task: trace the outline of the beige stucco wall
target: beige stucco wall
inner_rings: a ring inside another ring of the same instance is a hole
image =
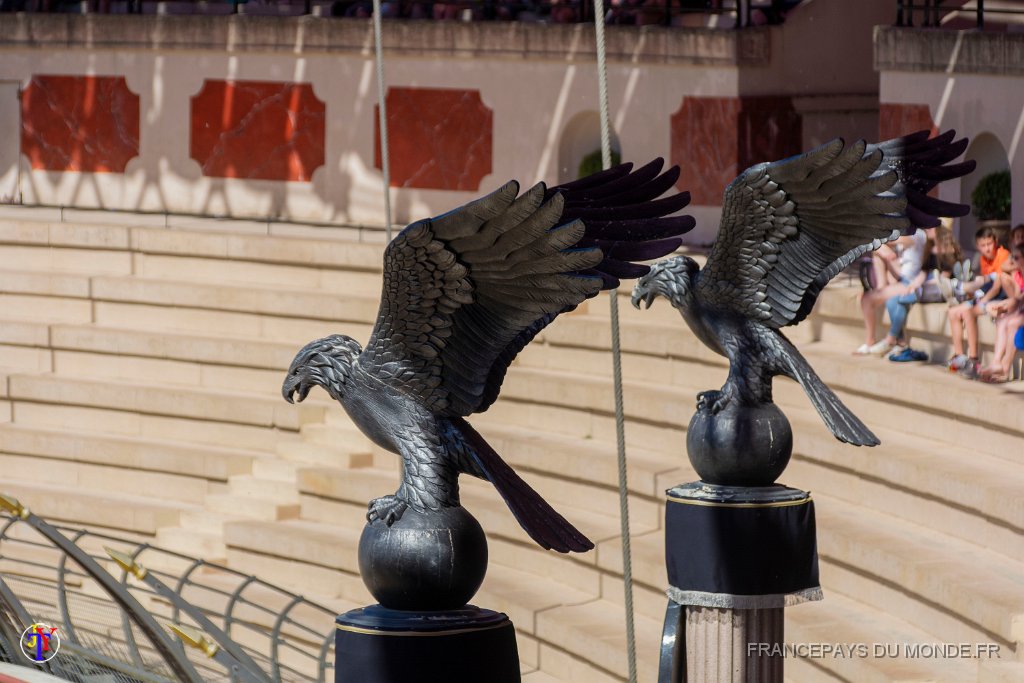
[[[23,155],[17,168],[21,201],[28,204],[92,207],[342,224],[380,225],[384,219],[381,173],[373,167],[374,112],[377,96],[370,23],[363,20],[330,20],[317,18],[10,15],[0,23],[0,80],[24,84],[37,74],[125,76],[130,89],[140,95],[140,155],[129,163],[124,174],[33,171]],[[839,135],[871,138],[877,126],[876,76],[869,65],[870,25],[889,0],[867,0],[855,14],[843,0],[812,0],[792,13],[786,25],[735,31],[653,27],[607,27],[609,96],[613,125],[624,158],[642,163],[655,156],[670,156],[670,123],[685,96],[792,95],[803,122],[805,148]],[[565,179],[567,171],[559,168],[559,149],[568,121],[598,108],[594,31],[591,25],[531,25],[514,23],[386,22],[384,38],[387,85],[479,89],[482,100],[493,112],[493,174],[483,179],[479,192],[392,189],[394,220],[399,223],[443,211],[514,178],[525,184]],[[308,82],[326,104],[325,161],[308,182],[277,182],[204,177],[189,155],[190,98],[201,89],[204,79],[241,79]],[[717,206],[693,206],[700,227],[690,237],[709,240],[717,225]],[[0,138],[17,138],[18,122],[0,116]],[[0,179],[12,177],[9,159],[0,154]],[[813,53],[831,45],[832,51],[816,60]],[[579,156],[579,144],[565,146]]]
[[[381,172],[373,167],[376,78],[372,53],[366,45],[333,49],[222,46],[187,43],[102,46],[110,41],[90,39],[76,45],[60,45],[58,40],[20,42],[9,35],[0,48],[0,79],[26,84],[33,75],[123,75],[140,98],[140,155],[128,163],[125,174],[33,171],[26,157],[20,159],[20,190],[23,203],[296,220],[329,223],[382,224],[383,208]],[[387,85],[479,89],[483,102],[494,111],[493,173],[481,182],[481,193],[515,177],[524,183],[558,180],[558,146],[566,124],[579,113],[598,110],[596,67],[592,56],[570,41],[562,54],[541,51],[528,58],[511,58],[501,44],[490,44],[483,55],[443,49],[443,26],[427,23],[419,26],[435,38],[434,49],[395,48],[385,56]],[[326,105],[325,165],[316,170],[310,182],[278,182],[204,177],[189,155],[190,99],[202,88],[204,78],[309,82]],[[632,32],[619,43],[634,53],[635,64],[620,58],[609,66],[609,96],[613,122],[625,158],[640,161],[669,154],[670,115],[679,108],[684,95],[736,96],[737,62],[717,46],[697,45],[683,63],[659,64],[641,38],[651,32]],[[477,192],[392,189],[395,222],[438,213],[477,196]],[[17,122],[4,117],[0,136],[18,137]],[[364,34],[368,26],[362,21],[349,29]],[[518,35],[503,35],[505,48],[514,43]],[[121,23],[107,28],[124,30]]]

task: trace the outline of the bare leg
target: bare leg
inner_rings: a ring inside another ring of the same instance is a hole
[[[979,334],[978,327],[978,317],[984,312],[977,306],[973,306],[970,310],[965,313],[964,322],[966,328],[968,345],[968,356],[973,359],[978,358],[978,338]]]
[[[963,321],[965,310],[962,306],[958,306],[948,309],[947,313],[950,329],[953,353],[954,356],[958,356],[963,355],[964,351],[963,342],[963,335],[964,325]]]
[[[877,310],[890,298],[903,292],[903,285],[889,285],[881,289],[863,293],[861,301],[862,314],[865,326],[865,343],[869,346],[875,344],[878,320]]]

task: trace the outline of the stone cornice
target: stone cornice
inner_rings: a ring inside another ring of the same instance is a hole
[[[29,14],[6,14],[0,22],[0,50],[15,48],[49,49],[56,48],[171,50],[206,50],[222,52],[284,52],[296,54],[343,53],[372,56],[373,45],[371,20],[304,17]],[[512,22],[478,22],[386,21],[384,35],[384,50],[391,55],[460,58],[502,58],[576,62],[587,62],[595,60],[595,38],[591,24],[539,24]],[[609,26],[606,33],[608,59],[615,62],[736,66],[766,65],[771,55],[772,28],[733,30]]]
[[[1009,75],[1024,75],[1024,33],[961,31],[884,26],[877,26],[874,35],[874,63],[876,71],[896,71]]]

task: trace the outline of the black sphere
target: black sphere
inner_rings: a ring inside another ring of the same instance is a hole
[[[486,539],[480,523],[462,507],[450,507],[435,511],[417,512],[410,508],[390,527],[380,520],[365,525],[359,544],[359,567],[364,583],[381,605],[390,609],[424,611],[451,610],[463,607],[477,591],[485,575],[488,558]]]
[[[751,406],[740,405],[734,401],[716,415],[706,408],[698,409],[690,422],[687,434],[687,448],[690,461],[702,481],[712,484],[734,486],[770,486],[779,477],[787,465],[792,453],[793,436],[789,422],[780,409],[773,403]]]

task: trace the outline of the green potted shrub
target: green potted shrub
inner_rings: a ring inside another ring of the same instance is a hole
[[[982,177],[971,194],[972,209],[979,226],[984,225],[990,226],[996,230],[1000,242],[1005,242],[1009,229],[1009,220],[1011,213],[1011,195],[1010,170],[1006,170],[988,174]]]
[[[581,160],[578,171],[578,179],[603,170],[602,155],[602,151],[599,149],[588,154]],[[611,152],[611,166],[618,165],[621,161],[621,156],[619,152],[613,149]]]
[[[1011,201],[1010,172],[1007,170],[989,174],[981,178],[971,195],[972,205],[975,216],[979,221],[1008,221],[1010,217]]]

